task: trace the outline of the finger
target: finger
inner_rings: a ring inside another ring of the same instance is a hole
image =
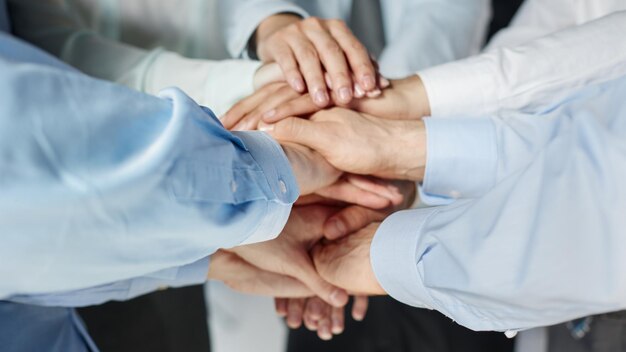
[[[337,98],[340,103],[346,104],[350,102],[353,96],[352,89],[352,82],[350,70],[344,53],[341,47],[330,34],[323,22],[310,22],[311,30],[304,32],[311,41],[319,54],[320,59],[326,71],[330,77],[330,85],[326,84],[336,93]],[[335,20],[328,20],[327,22],[332,24]]]
[[[319,320],[318,325],[318,330],[317,328],[319,338],[325,341],[331,340],[333,336],[331,330],[331,307],[326,306],[326,311],[323,313],[323,317]]]
[[[268,84],[278,82],[285,81],[281,68],[277,63],[273,62],[262,65],[256,72],[253,79],[253,85],[255,92]]]
[[[404,200],[404,196],[401,192],[400,189],[391,182],[387,180],[383,180],[378,178],[359,175],[349,175],[345,178],[349,183],[365,191],[381,196],[388,200],[394,205],[400,205]]]
[[[370,209],[359,206],[350,206],[330,217],[324,225],[324,236],[330,240],[335,240],[359,230],[373,222],[380,221],[385,217],[383,213]]]
[[[344,331],[345,323],[344,308],[337,308],[333,307],[331,310],[331,332],[336,335],[340,334]]]
[[[347,26],[343,22],[339,21],[329,26],[329,30],[343,50],[348,61],[352,71],[357,78],[357,81],[365,91],[374,90],[377,86],[376,78],[377,74],[368,52],[364,45],[356,38]]]
[[[269,110],[263,114],[262,120],[267,123],[274,123],[291,116],[299,116],[311,114],[321,110],[321,108],[313,102],[311,97],[308,93],[304,95],[296,98],[278,106],[274,109]]]
[[[307,194],[309,195],[300,196],[296,201],[294,205],[298,206],[302,206],[314,204],[332,206],[339,207],[344,206],[347,204],[344,202],[333,199],[328,198],[317,194]]]
[[[282,142],[291,142],[303,145],[311,149],[321,152],[325,151],[327,147],[331,145],[332,137],[325,133],[321,133],[319,128],[320,122],[314,122],[304,119],[291,117],[280,121],[274,124],[260,124],[259,129],[266,132],[276,139]]]
[[[340,201],[353,204],[356,204],[375,209],[381,209],[390,205],[391,203],[388,197],[365,190],[345,180],[344,180],[322,189],[316,192],[317,194],[326,198],[334,199]]]
[[[307,315],[306,310],[305,311],[303,318],[303,322],[306,328],[310,331],[317,331],[317,330],[319,326],[318,324],[318,320],[315,320],[311,318],[311,317]]]
[[[306,302],[304,315],[308,317],[310,320],[317,321],[322,318],[322,315],[324,307],[327,304],[317,297],[311,297]]]
[[[323,279],[321,277],[317,272],[310,258],[306,262],[298,263],[296,262],[294,266],[298,271],[297,273],[294,272],[290,275],[296,277],[303,283],[317,296],[325,302],[334,307],[342,307],[346,305],[349,298],[345,290],[339,288],[329,283]]]
[[[222,117],[221,122],[225,128],[230,129],[236,125],[241,119],[260,105],[268,97],[280,88],[280,84],[271,84],[243,99],[238,102]]]
[[[288,299],[284,298],[275,298],[274,301],[275,305],[275,309],[278,316],[283,318],[287,316],[287,311],[288,311],[287,307],[288,303]]]
[[[327,90],[320,60],[316,49],[312,43],[304,36],[303,36],[296,39],[292,38],[289,43],[297,60],[301,72],[307,85],[310,94],[314,103],[320,107],[324,107],[328,105],[330,99]]]
[[[278,44],[274,50],[274,57],[276,62],[280,67],[287,83],[296,91],[302,93],[306,90],[305,84],[299,68],[298,63],[290,46],[283,42],[282,44]]]
[[[284,103],[301,96],[299,92],[294,91],[289,85],[282,85],[280,88],[274,91],[269,95],[255,107],[241,118],[239,123],[232,128],[234,130],[253,130],[257,128],[259,122],[262,118],[264,113],[269,110],[271,110]]]
[[[355,296],[353,301],[352,312],[352,316],[354,320],[358,321],[362,321],[364,318],[366,314],[368,308],[369,300],[367,296]]]
[[[290,299],[288,303],[288,307],[287,318],[286,322],[288,326],[293,329],[299,328],[302,324],[302,317],[305,300],[300,298],[298,299]]]

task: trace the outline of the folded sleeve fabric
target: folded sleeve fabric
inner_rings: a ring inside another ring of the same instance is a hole
[[[485,0],[470,0],[466,1],[446,0],[406,0],[402,1],[381,1],[385,23],[386,45],[379,58],[380,70],[386,76],[392,78],[404,77],[416,71],[455,60],[461,59],[479,52],[484,42],[490,11],[490,2]]]
[[[138,278],[123,280],[108,284],[72,291],[59,292],[51,294],[19,295],[9,297],[5,300],[17,303],[42,306],[63,307],[80,307],[101,304],[111,300],[122,301],[127,300],[161,289],[172,287],[180,287],[204,283],[207,277],[209,262],[209,256],[193,263],[177,268],[167,269]]]
[[[225,25],[223,33],[226,44],[230,54],[234,57],[248,58],[248,44],[261,22],[268,17],[282,13],[292,13],[304,18],[310,15],[301,7],[291,1],[285,0],[219,0],[219,10],[221,15],[225,20]]]
[[[216,61],[186,58],[176,53],[159,48],[151,50],[145,50],[110,38],[88,26],[79,5],[61,0],[9,0],[11,15],[15,22],[14,31],[20,37],[38,46],[85,73],[95,77],[120,83],[149,94],[157,94],[160,90],[171,87],[178,87],[201,105],[208,106],[220,117],[235,103],[253,92],[253,77],[260,65],[258,61],[242,60],[232,60]]]
[[[622,33],[626,32],[626,11],[621,11],[581,25],[572,27],[514,46],[505,46],[493,49],[474,57],[431,68],[418,72],[426,88],[433,117],[482,116],[504,110],[516,110],[530,112],[560,100],[587,85],[609,81],[626,74],[626,45]]]
[[[626,92],[626,76],[619,79],[588,88],[544,113],[543,117],[521,114],[508,114],[500,119],[508,121],[500,128],[511,130],[492,139],[498,154],[498,164],[511,163],[507,177],[497,177],[494,185],[481,198],[461,200],[447,206],[406,211],[390,216],[380,227],[372,243],[371,256],[374,271],[381,284],[390,295],[406,304],[439,310],[461,324],[475,330],[513,330],[550,325],[580,317],[624,309],[626,258],[623,254],[626,243],[623,233],[626,226],[626,188],[623,181],[626,177],[626,106],[622,103]],[[526,145],[522,154],[511,154],[507,145],[514,134],[517,141]]]
[[[242,132],[235,135],[224,129],[210,110],[199,106],[177,89],[165,90],[156,98],[113,84],[86,77],[33,48],[0,33],[0,184],[3,190],[0,196],[0,232],[3,238],[0,254],[4,264],[0,270],[0,297],[28,294],[46,294],[87,288],[140,277],[167,269],[184,267],[203,259],[221,247],[232,247],[247,241],[273,238],[279,233],[299,192],[288,161],[279,145],[261,132]]]

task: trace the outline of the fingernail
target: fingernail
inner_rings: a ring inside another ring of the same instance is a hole
[[[341,237],[345,235],[347,231],[345,224],[341,221],[337,219],[331,219],[329,222],[329,229],[331,233],[328,235],[332,235],[333,238],[337,238]]]
[[[270,110],[264,113],[262,117],[263,117],[263,119],[269,118],[273,117],[276,113],[276,109],[271,109],[273,110]]]
[[[365,92],[362,87],[358,84],[356,84],[355,87],[355,97],[360,98],[364,97],[365,96]]]
[[[354,320],[359,321],[363,321],[364,317],[362,314],[354,314],[353,317]]]
[[[296,91],[300,92],[304,91],[305,87],[303,82],[299,79],[292,79],[291,81],[290,79],[290,84]]]
[[[343,332],[343,328],[341,326],[341,322],[339,318],[333,318],[332,321],[332,333],[335,334],[340,334]]]
[[[383,92],[379,89],[377,88],[373,90],[366,93],[367,97],[370,98],[374,98],[380,96],[382,93]]]
[[[332,339],[332,335],[328,326],[327,325],[323,325],[322,327],[321,325],[318,331],[320,338],[327,341]]]
[[[346,305],[348,300],[349,299],[347,293],[343,290],[339,289],[335,289],[331,294],[329,298],[331,303],[336,307],[342,307]]]
[[[317,90],[314,94],[314,96],[313,97],[315,102],[319,105],[324,105],[328,103],[328,96],[326,92],[326,91],[321,90]]]
[[[362,80],[364,88],[370,90],[368,89],[372,89],[376,86],[376,82],[373,76],[368,74],[364,76],[363,75],[363,80]]]
[[[260,122],[258,126],[258,130],[261,131],[266,132],[270,132],[274,130],[274,124],[269,124],[262,122]]]
[[[381,77],[380,81],[380,85],[382,89],[389,87],[390,85],[390,81],[384,77]]]
[[[352,93],[349,87],[341,87],[339,91],[339,99],[343,102],[348,102],[351,98]]]

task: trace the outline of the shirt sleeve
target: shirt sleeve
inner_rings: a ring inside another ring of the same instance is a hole
[[[623,103],[626,79],[585,90],[584,95],[566,103],[540,119],[534,116],[512,115],[507,117],[513,129],[529,144],[536,144],[531,157],[481,197],[473,200],[460,200],[448,206],[400,212],[386,219],[376,234],[371,247],[371,258],[374,271],[384,289],[393,297],[407,304],[439,310],[461,324],[475,330],[514,330],[551,325],[577,318],[626,308],[623,298],[626,293],[626,282],[623,271],[626,266],[624,229],[626,225],[626,188],[623,181],[626,176],[626,107]],[[549,120],[550,124],[536,129],[531,127],[543,120]],[[550,130],[548,138],[538,132],[546,127]]]
[[[22,294],[52,293],[86,288],[142,276],[169,268],[182,267],[206,257],[220,247],[232,247],[252,239],[256,241],[276,237],[286,222],[289,211],[300,191],[281,147],[263,132],[241,132],[234,134],[224,129],[210,110],[199,106],[178,89],[165,90],[157,98],[77,73],[36,50],[10,37],[0,34],[0,188],[0,232],[3,238],[0,254],[4,264],[0,270],[0,297]]]
[[[18,36],[40,47],[83,72],[91,76],[116,82],[149,94],[157,94],[160,90],[171,87],[178,87],[201,105],[210,106],[215,113],[221,116],[237,101],[253,93],[253,77],[260,65],[259,61],[243,60],[232,60],[216,61],[186,58],[176,53],[160,49],[146,50],[105,37],[87,26],[79,10],[77,5],[58,0],[20,0],[11,2],[11,15],[16,19],[14,31]]]
[[[285,0],[218,0],[220,14],[225,22],[223,33],[225,42],[232,57],[240,58],[244,58],[248,57],[248,44],[261,22],[270,16],[282,13],[292,13],[304,18],[309,16],[305,10],[291,1]]]
[[[465,1],[447,0],[428,1],[424,0],[413,0],[401,2],[381,2],[381,6],[398,6],[402,4],[407,7],[394,19],[396,23],[385,23],[387,43],[380,57],[379,63],[381,72],[386,76],[393,78],[403,77],[422,69],[467,57],[478,53],[484,43],[490,12],[490,2],[485,0],[469,0]]]
[[[208,275],[209,256],[193,263],[177,268],[167,269],[141,277],[83,289],[50,294],[20,295],[10,297],[6,300],[14,302],[33,305],[63,307],[79,307],[97,305],[113,300],[118,301],[128,300],[161,289],[181,287],[204,283]]]
[[[622,11],[579,26],[575,26],[516,46],[496,48],[474,57],[423,70],[418,72],[425,86],[430,104],[433,117],[482,116],[504,110],[517,110],[531,112],[559,100],[588,85],[608,81],[626,74],[626,43],[620,34],[626,32],[626,12]]]

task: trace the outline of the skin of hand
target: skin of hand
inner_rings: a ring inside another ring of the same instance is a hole
[[[333,105],[347,108],[379,117],[388,119],[403,120],[418,119],[431,115],[430,104],[426,90],[422,81],[418,74],[399,80],[391,80],[379,96],[353,100],[348,104],[342,104],[331,95]],[[279,105],[273,104],[267,104],[259,107],[258,111],[255,111],[255,118],[261,116],[263,122],[271,124],[292,116],[308,116],[321,110],[319,106],[314,104],[309,96],[305,94],[297,97],[292,96],[281,100]]]
[[[315,294],[334,307],[343,307],[348,301],[347,292],[328,283],[321,278],[316,271],[309,253],[316,243],[323,238],[323,225],[327,218],[338,210],[335,208],[326,206],[312,205],[310,206],[294,207],[285,228],[277,238],[271,241],[236,247],[229,250],[249,263],[263,270],[296,278],[306,285]]]
[[[304,145],[316,151],[335,167],[346,172],[365,175],[372,175],[384,178],[422,181],[424,173],[426,160],[426,134],[424,122],[420,120],[388,120],[341,108],[335,108],[321,111],[313,115],[309,119],[289,118],[275,124],[259,126],[261,130],[265,131],[279,141]]]
[[[219,250],[211,256],[209,271],[207,275],[208,280],[216,280],[221,281],[234,290],[245,293],[250,294],[279,297],[307,297],[313,295],[312,291],[299,281],[291,277],[262,270],[246,262],[236,255],[223,250]]]
[[[262,66],[255,76],[255,86],[261,86],[253,94],[237,102],[221,119],[225,128],[233,130],[255,130],[262,119],[271,118],[276,109],[280,109],[282,114],[292,110],[299,113],[291,116],[299,116],[309,112],[313,113],[322,109],[311,100],[310,93],[303,94],[296,91],[284,81],[280,68],[274,62]],[[375,93],[358,93],[362,90],[356,85],[355,92],[357,98],[369,97],[375,98],[381,95],[382,91]],[[383,90],[391,84],[386,78],[379,77],[379,84]],[[333,103],[339,101],[335,93],[331,92],[331,99]],[[357,100],[352,101],[357,105]],[[330,84],[330,78],[326,79]]]
[[[325,280],[345,289],[350,292],[363,295],[382,295],[387,294],[378,282],[373,271],[370,260],[370,250],[372,239],[381,223],[372,223],[366,227],[352,234],[331,242],[320,244],[313,249],[313,257],[317,271]]]
[[[287,318],[287,325],[292,328],[299,328],[303,320],[305,326],[312,331],[317,330],[318,336],[322,339],[327,340],[343,331],[344,326],[343,309],[334,308],[322,301],[317,296],[305,299],[295,298],[275,298],[277,315]],[[407,181],[395,181],[395,188],[404,195],[403,201],[387,208],[377,210],[355,205],[346,207],[329,218],[324,225],[324,232],[326,239],[335,240],[357,231],[374,222],[380,222],[393,212],[408,208],[414,203],[416,195],[416,183]],[[368,306],[368,296],[355,296],[351,314],[354,320],[360,321],[364,319]]]
[[[291,166],[299,187],[301,195],[306,195],[334,184],[341,177],[342,173],[330,164],[318,153],[308,147],[292,143],[283,143],[282,146],[286,156]]]
[[[377,71],[366,49],[354,35],[342,20],[328,20],[312,17],[304,19],[292,14],[279,14],[268,17],[258,26],[254,39],[257,56],[264,62],[276,62],[281,68],[288,84],[295,90],[302,93],[307,89],[316,105],[323,107],[329,103],[330,99],[327,88],[324,72],[329,74],[331,88],[341,102],[348,103],[354,96],[353,86],[356,82],[366,92],[377,89]]]

